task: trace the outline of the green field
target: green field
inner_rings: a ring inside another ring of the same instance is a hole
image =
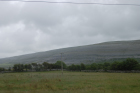
[[[140,93],[140,73],[110,73],[86,72],[64,72],[63,76],[62,76],[60,71],[51,71],[47,72],[33,72],[15,73],[8,73],[0,74],[0,93]]]

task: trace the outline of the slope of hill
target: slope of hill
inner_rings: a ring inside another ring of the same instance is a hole
[[[136,58],[140,58],[140,40],[134,40],[132,41],[120,41],[106,42],[97,44],[82,46],[73,47],[60,49],[53,50],[44,52],[40,52],[31,54],[29,54],[18,56],[13,57],[5,58],[0,59],[0,64],[9,64],[24,63],[22,64],[37,62],[37,63],[41,63],[46,61],[50,63],[53,63],[59,60],[61,60],[61,54],[59,53],[63,53],[62,58],[63,61],[67,64],[71,64],[88,63],[99,62],[105,60],[118,59],[132,57]]]

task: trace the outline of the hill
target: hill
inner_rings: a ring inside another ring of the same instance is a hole
[[[134,40],[132,41],[116,41],[100,43],[96,44],[81,46],[65,48],[48,51],[35,53],[18,56],[5,58],[0,59],[0,63],[1,67],[3,65],[8,66],[12,64],[21,63],[25,64],[28,63],[32,63],[34,62],[39,63],[46,62],[53,63],[59,60],[61,60],[61,54],[59,53],[63,53],[62,56],[62,60],[67,64],[76,64],[83,63],[87,64],[90,63],[106,61],[115,60],[126,58],[140,58],[140,40]]]

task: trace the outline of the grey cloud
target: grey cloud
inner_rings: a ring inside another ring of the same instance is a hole
[[[8,3],[4,3],[0,4],[0,11],[2,15],[0,15],[0,44],[1,44],[0,48],[1,54],[0,52],[0,57],[5,57],[24,54],[42,51],[46,51],[48,50],[74,46],[84,45],[98,43],[108,41],[118,40],[122,40],[139,39],[140,31],[139,33],[140,28],[139,23],[140,25],[140,17],[139,19],[140,14],[139,7],[129,6],[115,6],[93,5],[82,5],[62,4],[58,4],[36,3],[23,3],[19,2],[14,4]],[[77,0],[77,2],[92,2],[117,3],[129,3],[127,4],[133,3],[140,4],[140,0],[127,1],[129,0],[95,0],[93,1],[89,0],[85,1]],[[76,2],[75,0],[72,1]]]
[[[20,12],[20,8],[22,8],[17,5],[17,6],[11,4],[7,2],[1,2],[0,5],[0,18],[1,22],[0,20],[0,26],[4,25],[2,26],[12,24],[18,22],[19,20],[19,16],[18,16]]]

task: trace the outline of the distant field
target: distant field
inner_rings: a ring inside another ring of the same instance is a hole
[[[0,74],[0,93],[43,93],[140,93],[140,73],[105,73],[85,72],[64,72],[63,76],[61,76],[61,72],[59,71],[51,71],[47,72],[40,72],[14,73],[8,73]]]

